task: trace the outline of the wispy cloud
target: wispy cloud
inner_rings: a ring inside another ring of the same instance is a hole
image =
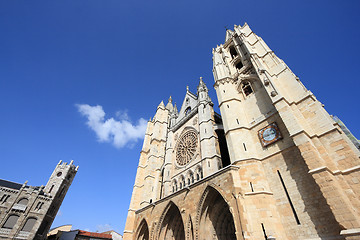
[[[96,232],[104,232],[108,231],[113,230],[112,226],[109,224],[100,224],[96,226]]]
[[[88,118],[86,123],[96,134],[100,142],[108,142],[112,143],[115,147],[120,148],[126,146],[130,146],[136,142],[140,139],[143,139],[146,130],[147,122],[145,119],[141,118],[135,124],[130,121],[127,111],[118,111],[116,114],[118,120],[111,118],[105,119],[105,113],[101,105],[92,106],[85,104],[76,104],[78,111],[84,116]]]

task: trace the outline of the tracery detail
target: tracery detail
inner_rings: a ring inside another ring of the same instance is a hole
[[[190,130],[183,134],[179,140],[176,149],[176,159],[177,163],[181,166],[183,166],[190,162],[194,156],[196,152],[198,141],[197,142],[198,137],[196,132],[192,130]]]

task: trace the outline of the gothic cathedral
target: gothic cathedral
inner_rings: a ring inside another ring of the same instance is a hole
[[[124,240],[221,240],[244,239],[251,240],[360,239],[360,152],[311,92],[304,87],[299,79],[288,67],[246,24],[242,27],[235,25],[234,30],[227,30],[225,43],[213,49],[213,75],[221,116],[213,111],[213,103],[208,94],[208,89],[201,78],[195,95],[187,89],[180,111],[173,103],[171,97],[166,105],[161,102],[153,119],[148,122],[143,147],[141,153],[124,233]]]

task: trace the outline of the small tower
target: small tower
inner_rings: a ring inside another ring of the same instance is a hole
[[[47,212],[35,236],[35,239],[41,239],[45,238],[47,233],[49,230],[51,225],[54,220],[64,198],[78,170],[78,166],[73,165],[73,160],[71,160],[69,164],[60,160],[58,164],[49,179],[44,189],[44,194],[47,196],[52,198],[53,200],[47,209]]]

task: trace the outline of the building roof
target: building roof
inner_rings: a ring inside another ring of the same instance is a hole
[[[0,180],[0,186],[3,187],[9,188],[13,189],[20,190],[20,188],[21,188],[23,184],[21,184],[5,180],[1,179]]]
[[[112,239],[112,235],[111,234],[101,233],[90,232],[81,230],[79,230],[78,235],[79,236],[87,236],[100,238],[107,239]]]

